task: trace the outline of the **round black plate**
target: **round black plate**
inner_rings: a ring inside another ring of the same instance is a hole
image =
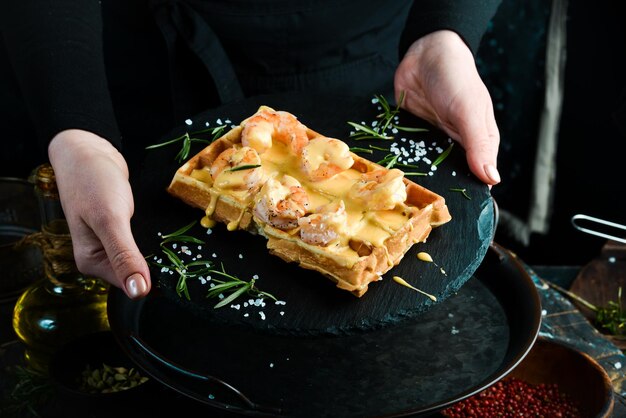
[[[245,297],[220,309],[213,309],[218,300],[205,298],[209,286],[196,279],[188,282],[190,300],[180,297],[175,292],[177,276],[153,267],[152,278],[158,288],[177,303],[210,321],[285,335],[335,335],[379,328],[419,315],[435,305],[430,299],[394,282],[391,278],[398,275],[417,288],[436,296],[439,304],[456,292],[472,275],[484,257],[494,232],[494,205],[487,187],[470,174],[463,149],[456,144],[447,158],[433,170],[427,161],[414,162],[418,166],[404,171],[432,173],[410,179],[445,197],[453,220],[433,230],[427,242],[413,245],[400,264],[384,275],[383,281],[370,284],[369,290],[361,299],[336,288],[332,282],[319,274],[282,261],[268,253],[265,239],[242,231],[228,232],[223,224],[216,226],[210,235],[198,224],[188,233],[205,240],[203,246],[189,245],[189,256],[180,253],[181,258],[189,260],[197,256],[214,261],[217,269],[222,262],[226,271],[245,280],[258,276],[257,286],[287,304],[277,304],[266,301],[266,306],[257,306]],[[367,98],[311,96],[288,94],[254,98],[202,113],[163,139],[170,139],[185,133],[214,127],[218,118],[222,123],[237,124],[256,111],[261,104],[292,112],[306,125],[323,134],[343,139],[351,146],[389,148],[392,141],[378,140],[355,141],[348,138],[352,129],[347,121],[371,123],[381,111]],[[149,151],[138,176],[132,179],[135,193],[136,213],[132,225],[140,248],[146,254],[154,254],[151,261],[168,260],[160,251],[161,234],[170,233],[202,217],[203,211],[188,206],[167,194],[165,190],[180,164],[173,159],[180,148],[180,143]],[[394,141],[407,150],[411,141],[424,141],[431,164],[452,143],[447,136],[407,113],[399,112],[399,124],[403,126],[428,128],[427,132],[398,132]],[[376,150],[371,154],[361,154],[372,161],[380,161],[389,152]],[[421,251],[429,252],[436,263],[426,263],[418,260],[416,254]],[[191,157],[206,144],[199,144],[191,149]],[[467,197],[458,191],[465,190]]]
[[[416,318],[373,331],[353,333],[349,335],[288,336],[252,331],[208,321],[158,291],[139,301],[131,301],[119,290],[113,288],[108,299],[109,319],[113,332],[126,353],[150,376],[194,400],[215,408],[252,416],[336,417],[401,416],[434,412],[472,395],[494,383],[508,373],[523,359],[534,343],[540,324],[540,301],[533,282],[515,256],[494,244],[473,278],[455,295]],[[223,384],[215,384],[216,378],[240,392],[228,391]]]

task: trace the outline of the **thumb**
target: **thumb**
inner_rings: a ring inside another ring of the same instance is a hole
[[[147,295],[151,287],[150,272],[146,261],[137,246],[132,235],[129,222],[118,222],[115,228],[107,228],[99,233],[96,230],[96,234],[100,236],[110,267],[108,272],[104,272],[110,282],[124,290],[128,297],[132,299],[137,299]]]
[[[501,179],[497,166],[497,159],[499,143],[499,132],[494,119],[487,117],[486,121],[482,122],[472,118],[468,119],[466,123],[461,125],[459,132],[460,140],[466,152],[466,156],[469,167],[472,173],[476,175],[481,181],[491,186],[500,183]]]

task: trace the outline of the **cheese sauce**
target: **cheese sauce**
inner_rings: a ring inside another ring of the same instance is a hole
[[[328,179],[315,182],[308,179],[303,170],[300,158],[292,153],[287,146],[275,140],[271,147],[261,154],[261,168],[266,179],[272,176],[281,177],[284,173],[298,180],[307,193],[310,201],[309,211],[314,212],[319,207],[340,199],[344,201],[347,217],[347,230],[338,243],[334,243],[324,248],[337,254],[338,258],[354,260],[360,258],[349,246],[350,240],[355,239],[368,243],[376,247],[384,247],[384,242],[392,235],[406,224],[413,210],[402,204],[398,205],[393,210],[365,211],[363,205],[348,197],[349,189],[360,179],[361,173],[353,168],[341,172]],[[241,183],[248,170],[219,174],[214,184],[209,172],[210,166],[199,169],[193,170],[192,177],[211,185],[211,202],[207,209],[204,224],[210,225],[209,221],[220,196],[230,196],[244,205],[252,204],[256,190],[237,190],[231,185]],[[232,230],[237,228],[240,219],[228,224],[228,229]]]

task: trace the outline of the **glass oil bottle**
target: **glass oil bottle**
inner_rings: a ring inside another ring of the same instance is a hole
[[[34,171],[35,191],[39,203],[42,220],[42,230],[26,238],[26,243],[37,245],[42,249],[45,276],[26,289],[16,302],[13,317],[13,327],[18,337],[25,344],[25,360],[28,367],[46,374],[48,363],[52,356],[61,346],[78,337],[90,333],[109,329],[106,308],[108,284],[100,279],[83,275],[78,270],[74,261],[71,238],[66,220],[61,207],[54,172],[50,164],[43,164]]]

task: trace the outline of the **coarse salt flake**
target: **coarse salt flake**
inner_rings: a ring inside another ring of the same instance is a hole
[[[192,123],[193,123],[191,119],[186,119],[185,122],[188,126],[192,125]]]
[[[265,315],[263,311],[260,311],[259,314],[262,320],[265,320],[266,319]]]
[[[622,366],[621,362],[616,362],[614,365],[615,368],[619,370],[620,368],[621,370]]]

